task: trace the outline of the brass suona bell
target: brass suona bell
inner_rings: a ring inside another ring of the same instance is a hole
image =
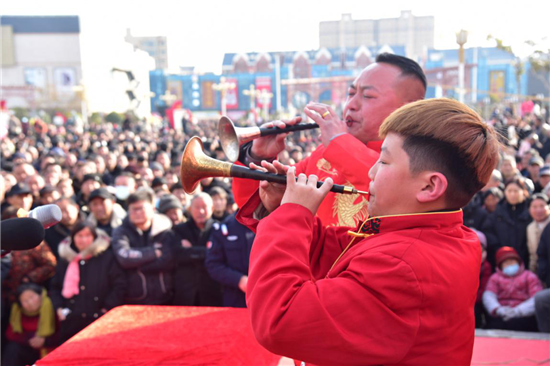
[[[214,159],[206,155],[203,150],[203,144],[199,137],[195,136],[190,139],[185,148],[182,156],[180,170],[180,175],[184,191],[189,194],[193,193],[202,179],[210,177],[233,177],[257,180],[264,180],[275,183],[286,184],[286,175],[272,174],[250,169],[246,167]],[[368,195],[368,192],[356,190],[352,187],[341,185],[333,185],[331,192],[347,194],[364,194]],[[316,186],[320,187],[323,182],[319,181]]]
[[[219,121],[218,126],[219,137],[224,153],[231,162],[237,161],[239,154],[240,146],[257,138],[269,135],[319,128],[319,125],[312,123],[306,123],[280,128],[275,127],[271,128],[247,127],[236,127],[232,121],[227,116],[222,116]]]

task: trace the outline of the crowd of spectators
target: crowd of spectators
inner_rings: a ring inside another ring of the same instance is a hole
[[[254,234],[236,221],[230,178],[209,178],[202,180],[198,191],[192,196],[185,194],[179,174],[181,154],[188,139],[196,134],[204,140],[205,153],[217,159],[226,160],[217,137],[217,121],[202,121],[198,124],[185,123],[183,131],[163,126],[154,128],[146,123],[126,121],[122,126],[106,123],[81,128],[69,122],[62,126],[41,123],[21,123],[13,117],[8,135],[1,140],[0,200],[2,221],[42,205],[55,204],[62,210],[62,221],[47,230],[44,242],[32,250],[16,252],[2,258],[2,351],[5,364],[30,364],[84,328],[112,308],[123,304],[245,307],[248,261]],[[501,161],[490,182],[464,209],[464,223],[478,233],[483,252],[479,291],[475,306],[476,327],[550,332],[549,291],[544,289],[550,284],[550,191],[550,122],[545,111],[518,116],[511,107],[495,111],[488,121],[502,136]],[[294,164],[310,154],[320,143],[317,131],[300,131],[289,136],[286,150],[278,158],[283,164]]]

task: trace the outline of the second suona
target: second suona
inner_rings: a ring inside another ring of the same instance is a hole
[[[238,161],[240,146],[257,138],[265,136],[305,130],[319,128],[319,125],[315,123],[302,123],[282,128],[273,127],[271,128],[249,127],[236,127],[232,121],[227,116],[222,116],[219,121],[218,126],[218,132],[222,148],[228,159],[232,162]]]

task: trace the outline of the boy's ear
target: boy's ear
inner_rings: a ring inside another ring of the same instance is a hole
[[[417,200],[421,203],[426,203],[433,202],[443,197],[446,192],[448,185],[447,179],[444,174],[439,172],[427,171],[420,174],[423,181],[423,188],[417,194]]]

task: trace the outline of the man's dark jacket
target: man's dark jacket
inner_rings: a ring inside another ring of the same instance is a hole
[[[149,232],[145,233],[135,227],[129,220],[129,216],[124,219],[122,225],[114,229],[111,245],[117,260],[126,273],[128,285],[127,294],[125,304],[158,305],[170,304],[173,297],[174,283],[173,272],[174,268],[173,247],[174,234],[171,230],[171,222],[169,218],[163,215],[155,214]],[[162,255],[158,258],[156,257],[155,248],[161,249]]]
[[[211,246],[210,237],[213,225],[220,225],[211,218],[207,221],[203,230],[200,230],[191,217],[187,222],[178,225],[173,228],[176,235],[175,253],[177,266],[175,274],[176,285],[174,305],[197,306],[221,306],[222,302],[221,289],[220,284],[212,279],[206,270],[205,263],[206,253],[210,250]],[[185,248],[180,244],[183,239],[187,240],[192,244],[192,248]]]

